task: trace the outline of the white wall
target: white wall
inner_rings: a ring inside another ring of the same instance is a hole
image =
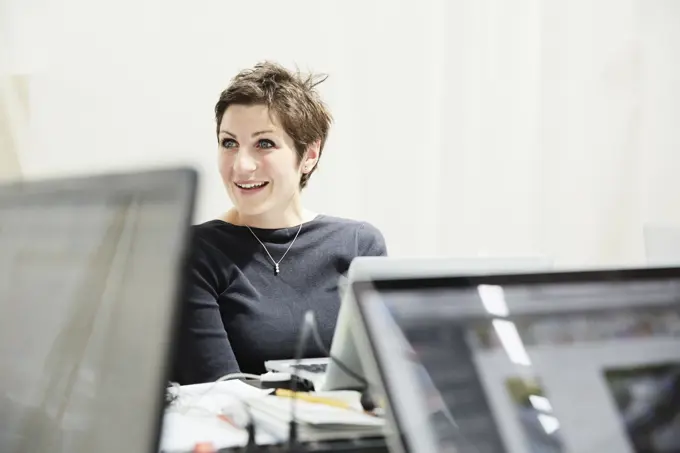
[[[5,23],[21,23],[5,33],[14,51],[5,52],[4,62],[31,69],[30,140],[19,156],[27,177],[188,162],[202,170],[203,178],[197,221],[213,218],[230,206],[214,167],[216,148],[212,110],[219,92],[239,69],[266,58],[331,74],[322,90],[337,119],[325,154],[305,196],[312,209],[372,221],[384,231],[393,255],[505,255],[548,254],[563,264],[639,263],[643,258],[642,225],[647,222],[680,223],[675,194],[680,192],[680,37],[680,2],[673,0],[459,0],[287,1],[199,1],[122,0],[117,2],[0,0],[16,19]],[[49,7],[49,21],[36,19],[29,12]]]
[[[28,86],[26,78],[20,75],[12,76],[0,76],[0,182],[13,181],[21,178],[21,171],[18,154],[26,135],[28,122],[27,117],[27,109],[28,105],[27,92]]]

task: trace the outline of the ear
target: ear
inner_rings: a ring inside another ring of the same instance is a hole
[[[308,174],[313,170],[317,163],[320,156],[320,139],[308,145],[305,155],[302,160],[301,165],[301,170],[303,174]]]

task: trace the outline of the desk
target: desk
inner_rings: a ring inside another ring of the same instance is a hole
[[[369,438],[365,439],[359,439],[348,441],[334,441],[307,443],[302,444],[305,452],[316,453],[388,453],[388,449],[385,442],[384,438]],[[273,445],[271,446],[260,446],[257,450],[258,453],[288,453],[287,446]],[[228,448],[219,450],[218,453],[243,453],[244,448]]]
[[[248,440],[248,434],[242,427],[253,411],[257,412],[261,408],[254,404],[257,398],[279,398],[268,395],[272,390],[263,390],[240,380],[187,386],[171,389],[177,399],[166,408],[161,439],[161,451],[169,453],[191,452],[197,443],[212,443],[221,453],[242,452]],[[341,440],[326,440],[302,443],[305,451],[316,452],[387,452],[384,437],[354,437]],[[286,453],[287,429],[272,430],[270,426],[262,426],[259,422],[261,414],[255,416],[256,443],[260,446],[257,451],[276,453]],[[298,420],[305,406],[298,401]],[[335,392],[339,398],[344,394],[352,398],[351,392]],[[246,406],[251,407],[251,412],[248,416]],[[324,431],[335,436],[334,431]]]

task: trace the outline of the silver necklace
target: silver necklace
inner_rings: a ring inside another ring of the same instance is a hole
[[[295,236],[282,256],[278,262],[274,259],[270,253],[265,245],[258,237],[248,225],[246,225],[251,233],[255,238],[262,246],[275,267],[275,275],[278,275],[280,271],[279,265],[286,255],[291,248],[298,236],[302,228],[302,224],[300,224],[297,232]]]

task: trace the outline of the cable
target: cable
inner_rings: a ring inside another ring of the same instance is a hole
[[[363,387],[361,391],[360,402],[363,409],[368,412],[373,412],[377,406],[370,394],[370,387],[368,380],[363,376],[352,370],[339,359],[331,354],[329,350],[324,345],[319,332],[318,326],[312,313],[312,333],[316,344],[325,356],[329,357],[329,360],[334,363],[344,372],[351,377],[360,382]]]
[[[231,373],[223,376],[212,382],[210,386],[198,395],[198,399],[196,403],[198,403],[204,396],[212,391],[218,383],[238,379],[246,379],[261,380],[261,376],[248,373]],[[175,394],[173,397],[169,387],[166,393],[166,400],[167,404],[175,402],[175,401],[179,395],[179,390],[181,386],[178,383],[170,381],[168,386],[171,387]]]
[[[297,405],[297,394],[299,378],[298,373],[298,369],[305,352],[309,334],[315,329],[315,321],[314,314],[312,310],[305,311],[302,327],[295,354],[295,366],[293,372],[293,378],[291,382],[291,389],[292,393],[291,404],[291,415],[289,427],[288,446],[288,451],[293,452],[297,446],[298,429],[298,425],[296,413]]]
[[[246,453],[254,452],[258,448],[256,440],[256,426],[250,407],[246,401],[237,398],[241,403],[247,416],[246,429],[248,438],[244,451]]]
[[[260,380],[260,375],[253,374],[249,373],[242,373],[231,373],[223,376],[217,379],[213,384],[215,384],[229,380],[240,379],[247,379]]]
[[[252,374],[238,372],[240,373],[231,373],[223,376],[212,382],[210,386],[202,392],[197,395],[193,405],[196,406],[201,402],[202,398],[213,390],[218,383],[238,379],[250,379],[259,380],[260,376]],[[172,390],[168,389],[168,393],[175,395],[166,397],[167,398],[171,398],[171,402],[175,405],[180,405],[181,398],[179,398],[181,386],[178,383],[170,382],[170,386]]]
[[[222,376],[216,380],[212,382],[212,385],[210,386],[203,392],[199,396],[199,400],[205,395],[213,390],[218,383],[227,381],[231,380],[242,379],[248,379],[259,380],[262,378],[258,375],[238,372],[239,373],[230,373],[226,375]]]
[[[325,346],[321,338],[318,327],[313,312],[309,311],[311,315],[311,322],[313,338],[316,344],[325,356],[326,356],[340,368],[344,372],[351,377],[360,382],[364,389],[368,389],[369,384],[366,378],[353,371],[339,359],[331,355],[330,351]]]

